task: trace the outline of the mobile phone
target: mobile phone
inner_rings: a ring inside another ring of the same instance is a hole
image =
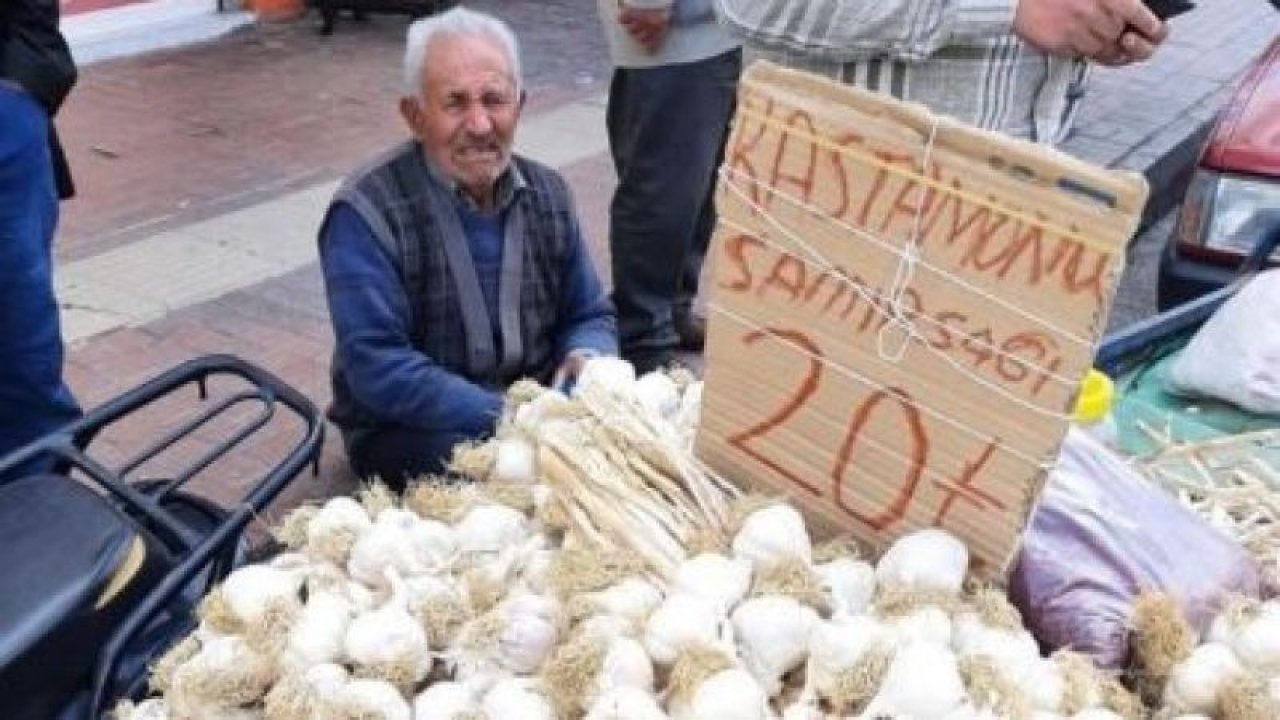
[[[1189,0],[1143,0],[1146,7],[1161,20],[1165,20],[1189,11],[1195,7],[1194,3]]]

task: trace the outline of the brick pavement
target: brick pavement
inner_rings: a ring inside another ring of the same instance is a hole
[[[214,43],[87,67],[59,122],[81,190],[80,197],[64,206],[59,256],[65,264],[91,258],[171,229],[181,228],[339,177],[357,162],[403,136],[393,105],[398,92],[398,57],[406,21],[400,17],[376,16],[366,23],[342,22],[333,37],[318,36],[313,16],[288,24],[252,26]],[[327,368],[331,338],[318,268],[312,263],[285,274],[172,312],[140,326],[118,328],[73,345],[69,354],[68,381],[85,404],[94,405],[184,359],[206,352],[232,352],[274,371],[322,406],[328,399]],[[509,17],[523,41],[531,115],[603,94],[609,73],[592,0],[488,1],[468,3]],[[1110,72],[1099,75],[1100,97],[1087,101],[1085,126],[1073,141],[1079,153],[1096,161],[1141,169],[1142,154],[1178,121],[1167,98],[1144,96],[1125,105],[1123,98],[1140,80]],[[589,240],[602,267],[607,267],[605,237],[608,200],[614,181],[607,154],[599,153],[561,168],[575,190]],[[1185,56],[1205,52],[1197,35],[1164,63],[1142,71],[1165,77],[1165,89],[1184,90],[1181,107],[1196,106],[1205,118],[1226,80],[1206,77],[1223,69],[1196,69]],[[1241,36],[1235,55],[1217,64],[1235,67],[1277,27],[1270,15],[1223,9],[1206,16],[1220,32]],[[335,438],[331,433],[318,482],[300,479],[288,492],[281,506],[353,489]],[[217,468],[219,482],[234,488],[272,455],[255,449]],[[140,419],[134,437],[152,435],[169,420],[163,416]],[[104,439],[107,455],[120,456],[129,437]],[[1205,82],[1180,82],[1194,70]],[[1189,15],[1174,30],[1188,27]],[[278,437],[265,443],[278,449]]]

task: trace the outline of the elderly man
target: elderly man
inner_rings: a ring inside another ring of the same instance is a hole
[[[404,70],[405,92],[399,107],[413,137],[349,178],[333,198],[319,234],[320,252],[335,336],[330,417],[341,429],[353,469],[362,479],[376,476],[393,485],[440,469],[455,444],[491,434],[507,384],[525,376],[548,382],[571,379],[589,354],[617,352],[614,314],[585,247],[568,188],[555,171],[511,152],[523,100],[517,44],[505,22],[459,7],[416,22],[409,28]]]

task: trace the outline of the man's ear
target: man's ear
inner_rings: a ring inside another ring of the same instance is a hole
[[[420,134],[419,127],[421,116],[421,108],[417,99],[413,97],[402,97],[399,104],[401,114],[412,135],[418,138]]]

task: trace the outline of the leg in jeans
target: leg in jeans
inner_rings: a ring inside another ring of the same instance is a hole
[[[394,427],[371,432],[352,444],[349,450],[350,463],[357,476],[362,480],[379,479],[394,490],[402,491],[407,483],[425,475],[442,473],[456,444],[475,440],[474,436],[452,431],[428,431],[409,428]]]
[[[0,195],[0,456],[79,417],[79,409],[62,377],[63,348],[52,277],[52,243],[58,215],[58,202],[48,142],[49,116],[33,98],[13,88],[0,86]],[[19,468],[15,476],[44,468]]]
[[[736,50],[700,62],[638,69],[618,68],[613,76],[607,116],[610,144],[619,183],[611,204],[610,236],[613,286],[623,356],[644,370],[671,357],[678,343],[672,316],[683,287],[685,300],[691,302],[713,220],[709,205],[731,113],[741,58]]]

